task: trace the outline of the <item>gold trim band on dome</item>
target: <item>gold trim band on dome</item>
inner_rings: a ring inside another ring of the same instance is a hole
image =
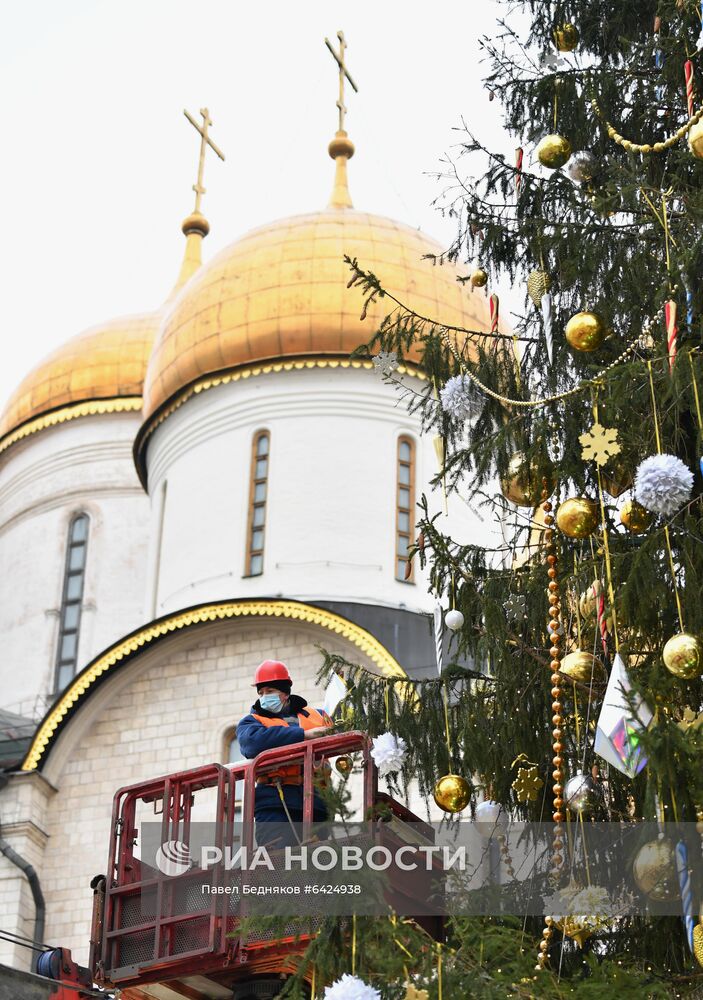
[[[350,641],[372,660],[386,676],[408,677],[407,673],[382,643],[362,627],[332,612],[299,602],[291,601],[244,600],[240,602],[231,602],[211,604],[173,615],[147,626],[111,647],[78,675],[40,726],[22,763],[21,770],[31,771],[37,768],[66,716],[94,683],[99,678],[122,660],[129,658],[142,647],[146,646],[176,630],[206,622],[232,618],[263,617],[285,618],[321,626]]]
[[[114,397],[103,399],[90,400],[65,406],[42,415],[31,420],[7,434],[0,442],[0,453],[6,450],[16,442],[43,430],[65,422],[83,417],[104,414],[122,412],[139,412],[142,407],[142,396],[132,397]]]
[[[171,402],[166,403],[162,411],[151,415],[146,419],[135,440],[135,463],[140,480],[146,490],[147,478],[144,457],[144,448],[148,439],[158,426],[193,396],[212,388],[251,377],[284,371],[320,368],[338,368],[373,369],[373,360],[351,359],[347,356],[337,358],[312,355],[293,359],[243,365],[216,375],[203,376],[174,396]],[[420,368],[413,365],[399,364],[397,371],[401,374],[410,374],[422,380],[427,380],[427,376]]]

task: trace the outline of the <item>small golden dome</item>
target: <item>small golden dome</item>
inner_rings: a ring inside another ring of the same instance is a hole
[[[144,388],[144,413],[146,419],[181,390],[199,378],[253,362],[265,360],[322,355],[344,357],[370,338],[395,304],[385,297],[369,307],[366,320],[360,320],[363,298],[359,288],[346,288],[351,275],[343,255],[358,258],[360,268],[374,273],[386,289],[423,316],[448,324],[487,331],[490,325],[488,299],[457,281],[460,272],[453,264],[435,265],[422,257],[441,254],[442,248],[423,233],[390,219],[335,205],[323,211],[284,219],[253,230],[215,256],[189,283],[165,315],[148,366]]]
[[[160,312],[125,317],[92,328],[72,338],[53,352],[25,377],[6,405],[0,417],[0,440],[21,425],[45,413],[75,403],[103,399],[141,396],[146,367],[159,323]]]

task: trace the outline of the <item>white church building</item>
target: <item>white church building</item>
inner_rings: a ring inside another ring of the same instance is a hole
[[[169,299],[155,311],[102,323],[68,341],[25,377],[0,415],[0,627],[4,641],[0,672],[0,846],[8,845],[37,872],[46,907],[43,941],[71,948],[76,961],[87,963],[91,912],[90,878],[105,869],[113,794],[121,785],[211,761],[228,761],[236,750],[236,722],[250,709],[254,667],[268,656],[286,661],[294,677],[294,691],[316,704],[323,694],[315,685],[321,646],[377,672],[418,677],[436,671],[428,581],[416,563],[406,580],[406,548],[415,535],[416,503],[424,492],[437,512],[444,499],[430,484],[438,469],[434,443],[369,361],[349,359],[352,351],[370,339],[390,307],[381,298],[361,321],[362,298],[342,257],[354,257],[402,302],[448,324],[488,330],[487,299],[458,281],[458,269],[423,259],[443,248],[413,227],[353,208],[345,174],[354,147],[342,130],[329,146],[336,170],[329,205],[317,212],[270,222],[238,238],[204,265],[200,250],[209,225],[199,212],[186,219],[184,265]],[[0,926],[18,935],[34,937],[36,909],[26,875],[6,853],[0,853]],[[450,497],[447,530],[467,542],[482,529],[462,498]],[[30,950],[0,939],[0,963],[29,968]],[[421,370],[409,362],[394,374],[420,393],[428,387]]]

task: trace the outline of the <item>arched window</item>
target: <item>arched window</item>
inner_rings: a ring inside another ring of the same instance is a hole
[[[270,436],[268,430],[257,431],[253,439],[250,481],[250,492],[247,534],[247,550],[245,572],[245,576],[254,576],[263,574],[264,543],[269,462]]]
[[[67,685],[76,672],[81,614],[81,607],[83,598],[89,522],[87,514],[81,513],[73,518],[69,527],[59,630],[56,671],[56,690],[60,691]]]
[[[405,582],[413,582],[413,567],[406,560],[414,526],[415,454],[415,443],[408,437],[403,436],[398,439],[397,468],[396,540],[395,561],[395,578]]]

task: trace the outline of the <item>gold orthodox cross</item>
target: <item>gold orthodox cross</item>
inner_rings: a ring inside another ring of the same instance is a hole
[[[339,113],[339,131],[344,130],[344,117],[347,109],[344,104],[344,81],[346,77],[355,92],[359,91],[347,68],[345,63],[344,54],[347,47],[343,33],[341,30],[337,32],[337,37],[340,43],[340,49],[338,54],[334,49],[328,38],[325,38],[325,43],[338,65],[339,69],[339,97],[336,103]]]
[[[201,139],[197,183],[193,185],[193,189],[196,195],[194,212],[199,214],[200,210],[201,196],[207,191],[202,185],[206,147],[208,144],[223,162],[226,157],[208,135],[208,128],[213,124],[209,116],[208,108],[199,110],[203,120],[202,126],[198,124],[194,118],[184,108],[184,114],[189,121],[200,135]]]

